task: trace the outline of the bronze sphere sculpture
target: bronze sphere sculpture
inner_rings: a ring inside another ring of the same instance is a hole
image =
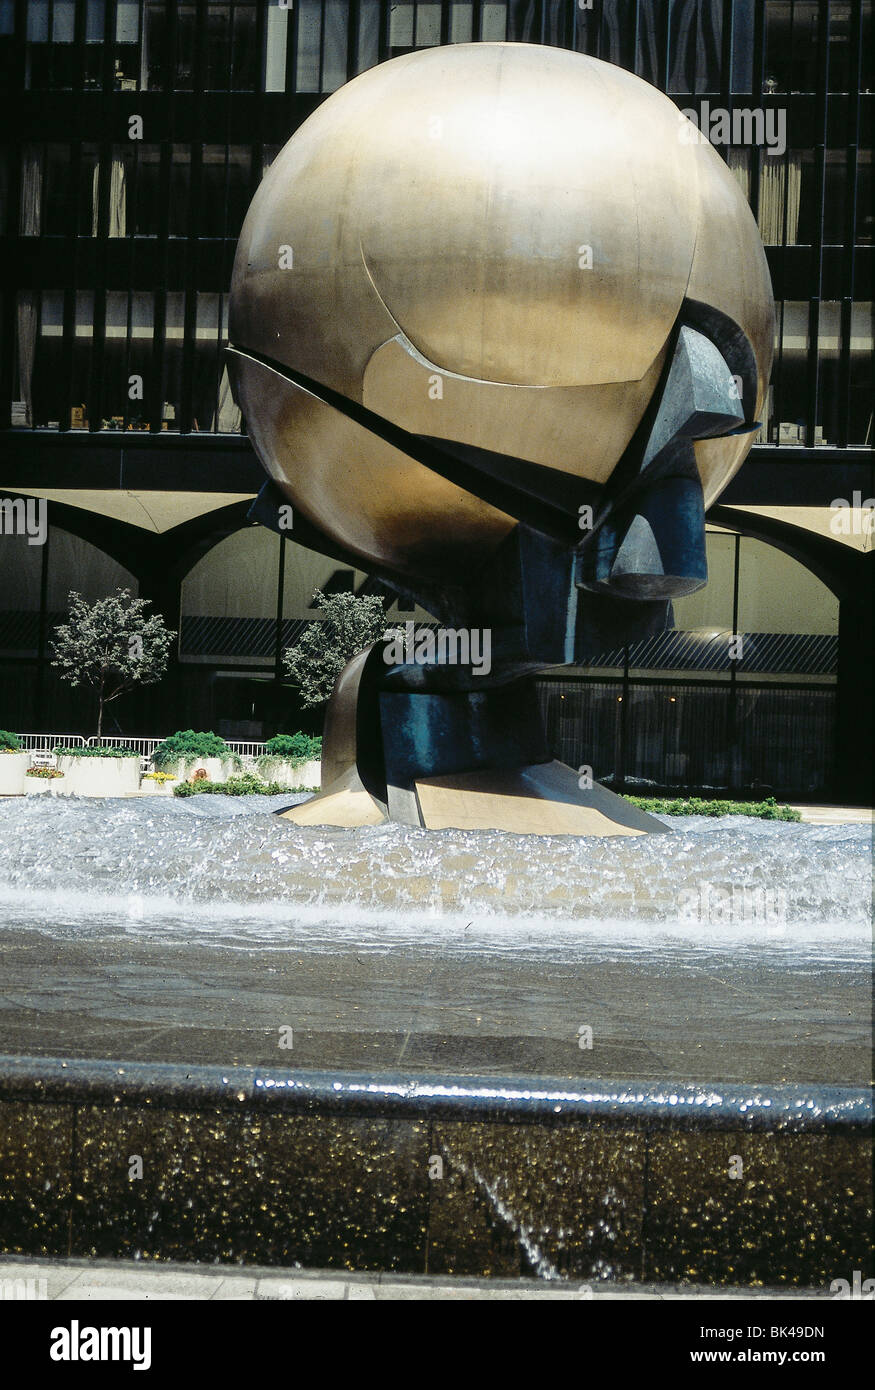
[[[330,96],[290,139],[265,176],[244,223],[234,267],[230,317],[231,379],[255,449],[271,480],[255,514],[270,524],[271,509],[291,502],[298,538],[369,572],[443,621],[490,629],[494,656],[487,682],[459,665],[369,664],[378,699],[403,692],[417,733],[400,777],[409,793],[425,778],[514,763],[487,734],[473,746],[457,729],[423,755],[423,729],[435,716],[434,699],[480,700],[522,675],[634,639],[670,623],[670,602],[705,583],[704,513],[742,463],[757,427],[771,367],[774,309],[764,249],[743,193],[723,161],[665,95],[624,70],[576,53],[542,46],[481,43],[420,50],[367,71]],[[369,794],[385,810],[385,746]],[[518,768],[539,762],[520,746]],[[362,697],[360,672],[346,701]]]

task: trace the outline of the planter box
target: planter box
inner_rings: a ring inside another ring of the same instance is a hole
[[[30,753],[26,751],[19,752],[0,753],[0,796],[8,796],[23,795],[25,791],[25,775],[30,763]]]
[[[56,778],[30,777],[25,775],[24,782],[24,795],[29,796],[37,796],[41,795],[52,796],[62,794],[61,789],[66,785],[66,777]]]
[[[142,795],[159,796],[172,796],[175,787],[179,785],[178,779],[164,782],[160,782],[144,777],[140,785],[140,791]]]
[[[233,759],[205,758],[193,758],[179,759],[164,766],[160,770],[171,773],[177,779],[183,781],[191,780],[193,773],[201,769],[205,769],[207,774],[207,780],[214,782],[223,782],[235,773],[235,764]]]
[[[255,766],[256,773],[265,782],[275,781],[289,787],[321,787],[321,760],[312,760],[302,763],[295,763],[289,760],[277,759],[263,767]]]
[[[104,757],[81,757],[61,756],[58,761],[59,769],[64,773],[63,790],[57,794],[91,797],[121,797],[133,794],[139,790],[140,778],[140,760],[138,755],[120,758]]]

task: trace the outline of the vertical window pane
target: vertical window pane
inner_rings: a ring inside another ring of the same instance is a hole
[[[325,0],[325,33],[322,90],[328,92],[334,91],[346,82],[347,72],[347,28],[349,16],[349,7],[345,0]]]
[[[22,150],[22,170],[19,232],[21,236],[40,236],[42,224],[42,212],[44,147],[37,145],[25,145]]]
[[[720,86],[722,24],[722,6],[706,0],[676,0],[670,11],[669,45],[670,59],[668,92],[718,91]]]
[[[117,0],[116,16],[115,69],[114,79],[116,90],[134,91],[139,89],[140,69],[139,32],[140,10],[138,0]]]
[[[230,63],[230,5],[209,4],[206,23],[207,28],[206,45],[206,71],[205,82],[208,90],[226,90],[229,85]]]
[[[103,407],[104,413],[101,424],[104,430],[123,430],[128,403],[126,370],[128,323],[128,294],[123,291],[107,291],[105,306],[105,334],[102,379]]]
[[[389,44],[391,52],[406,51],[412,48],[414,43],[414,4],[409,0],[405,2],[394,4],[390,7],[390,21]]]
[[[268,9],[265,41],[264,88],[266,92],[285,91],[286,61],[289,11],[270,4]]]
[[[99,153],[97,144],[87,144],[82,146],[82,153],[79,171],[79,211],[78,232],[80,236],[90,237],[98,235],[99,185]]]
[[[208,431],[213,429],[218,397],[219,334],[220,320],[219,295],[211,293],[197,293],[196,334],[193,358],[193,396],[192,400],[193,430]]]
[[[111,152],[109,200],[109,224],[106,233],[113,238],[122,238],[128,235],[128,191],[132,186],[133,152],[129,145],[113,145]]]
[[[219,368],[220,378],[216,422],[215,427],[219,433],[239,433],[242,425],[241,413],[233,398],[231,390],[227,361],[224,351],[228,341],[229,296],[223,296],[222,303],[220,341],[222,350],[219,359]]]
[[[177,6],[177,42],[175,88],[179,90],[192,90],[195,61],[196,27],[196,11],[192,4]]]
[[[93,341],[93,325],[94,297],[92,291],[85,290],[76,292],[71,390],[70,429],[88,429],[91,361]]]
[[[450,24],[450,41],[454,43],[471,42],[473,35],[473,4],[468,0],[459,3],[454,1],[451,5]]]
[[[361,0],[360,11],[361,15],[358,39],[358,49],[356,71],[362,72],[376,65],[379,60],[379,0]]]
[[[784,92],[813,92],[816,88],[818,33],[818,0],[772,0],[766,7],[766,89]]]
[[[160,146],[153,144],[146,145],[138,144],[136,158],[136,208],[133,220],[133,234],[139,236],[158,236],[160,229]]]
[[[166,294],[163,365],[161,430],[178,431],[181,411],[185,298],[184,292],[173,291]]]
[[[63,400],[62,366],[63,362],[63,291],[43,290],[41,298],[40,325],[33,379],[33,406],[34,418],[37,428],[59,429]]]
[[[29,43],[44,43],[48,41],[49,35],[49,5],[48,0],[31,0],[27,7],[27,23],[26,36]]]
[[[416,12],[416,30],[415,39],[417,47],[434,46],[440,44],[441,13],[441,3],[424,3],[420,0]]]
[[[319,0],[299,0],[298,9],[298,23],[295,84],[297,92],[318,92],[320,88],[321,8]]]
[[[773,370],[773,380],[776,384],[776,436],[772,442],[786,445],[805,444],[805,432],[807,392],[806,378],[808,350],[808,303],[788,301],[779,306],[781,327],[779,369],[777,375]]]
[[[238,238],[248,209],[250,199],[251,151],[249,146],[233,145],[228,148],[228,160],[226,206],[226,218],[224,231],[225,237]]]
[[[87,43],[102,43],[104,34],[105,12],[105,0],[87,0],[85,32],[85,39]]]
[[[73,43],[74,38],[75,5],[74,0],[54,0],[52,22],[52,38],[54,43]]]
[[[163,79],[167,37],[166,14],[164,0],[152,0],[146,6],[144,18],[143,48],[141,62],[141,89],[146,90],[160,90],[163,85]]]
[[[33,425],[33,380],[39,310],[39,300],[36,291],[26,290],[18,292],[16,308],[16,354],[14,384],[13,389],[18,391],[12,403],[12,427],[29,427]]]
[[[42,235],[68,235],[73,229],[71,222],[74,207],[74,182],[70,146],[63,144],[49,144],[46,148],[44,171]]]
[[[864,445],[871,447],[875,441],[873,430],[873,401],[871,369],[875,339],[875,305],[872,301],[853,303],[851,313],[850,373],[850,413],[848,439],[849,445]]]
[[[256,16],[255,5],[250,3],[244,4],[237,0],[233,14],[232,49],[232,75],[231,88],[236,91],[253,91],[256,85]]]
[[[203,146],[200,196],[198,212],[199,226],[199,234],[204,237],[220,237],[224,236],[225,216],[226,153],[224,145],[210,145]]]
[[[173,144],[171,151],[171,177],[168,234],[173,237],[189,235],[189,220],[191,154],[189,146],[181,144]]]
[[[482,40],[487,41],[505,41],[507,26],[507,3],[484,3],[482,9]]]
[[[154,295],[150,293],[134,292],[131,297],[130,312],[130,330],[126,390],[127,399],[125,412],[126,428],[138,431],[148,431],[155,391],[152,378],[154,321]]]
[[[139,0],[117,0],[116,7],[116,44],[137,44],[139,37]]]
[[[732,70],[731,75],[731,88],[734,93],[747,93],[751,91],[753,80],[752,66],[755,38],[755,0],[733,0]]]

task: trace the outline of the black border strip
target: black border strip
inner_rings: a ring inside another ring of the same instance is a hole
[[[526,1077],[314,1071],[74,1059],[0,1056],[0,1101],[179,1110],[249,1110],[353,1116],[379,1115],[389,1119],[436,1117],[456,1120],[550,1124],[578,1123],[664,1130],[866,1133],[872,1130],[873,1113],[870,1089],[813,1085],[775,1085],[637,1081],[560,1081]]]

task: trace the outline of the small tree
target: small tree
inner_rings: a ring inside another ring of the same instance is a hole
[[[283,654],[284,671],[300,691],[303,707],[313,707],[327,700],[341,671],[351,658],[387,634],[383,596],[375,595],[358,597],[350,592],[327,596],[321,590],[315,590],[312,603],[322,611],[322,620],[308,625],[297,646],[287,649]]]
[[[84,683],[95,687],[98,697],[97,737],[101,738],[104,706],[137,685],[156,683],[166,672],[169,649],[176,634],[167,628],[160,614],[145,615],[150,601],[133,597],[129,589],[117,589],[116,594],[89,605],[79,592],[70,591],[69,621],[56,627],[52,644],[53,666],[59,668],[61,678],[75,687]]]

